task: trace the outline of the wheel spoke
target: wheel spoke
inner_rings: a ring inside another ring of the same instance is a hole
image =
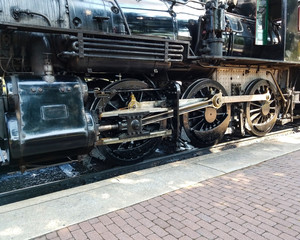
[[[227,114],[223,112],[217,112],[217,114],[216,112],[217,116],[223,116]]]
[[[227,113],[217,113],[216,120],[219,122],[217,123],[221,123],[225,118],[226,120],[227,114]]]
[[[259,112],[260,113],[256,113],[254,114],[250,117],[251,121],[253,121],[259,116],[260,116],[261,113]]]
[[[205,125],[205,121],[200,128],[199,130],[203,130]]]
[[[189,117],[189,120],[194,120],[199,118],[203,118],[204,116],[204,114],[200,114],[202,115],[198,115],[193,117]]]
[[[205,94],[203,94],[202,89],[199,90],[201,97],[205,97]]]
[[[108,102],[108,105],[112,107],[116,110],[120,109],[114,105],[110,102]]]
[[[260,108],[261,108],[261,105],[259,104],[253,103],[255,102],[250,102],[250,105],[253,106]]]
[[[262,110],[260,108],[258,109],[259,108],[250,110],[250,113],[260,112]]]
[[[123,97],[122,94],[118,93],[118,95],[120,99],[124,104],[126,101]]]
[[[201,119],[200,121],[193,126],[191,126],[192,129],[196,129],[200,124],[204,122],[204,119]]]
[[[269,101],[269,105],[270,105],[275,102],[275,99],[271,99],[273,100]]]
[[[269,113],[268,118],[269,119],[271,119],[275,117],[275,113]]]
[[[140,103],[141,102],[143,98],[143,93],[142,91],[139,99]]]
[[[260,115],[256,117],[257,118],[253,120],[253,125],[257,124],[260,122],[258,121],[262,119],[262,116]]]

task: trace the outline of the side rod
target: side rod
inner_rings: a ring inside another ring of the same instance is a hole
[[[199,110],[204,108],[211,107],[217,109],[221,107],[225,104],[237,103],[241,102],[262,101],[269,101],[271,97],[269,93],[268,92],[264,94],[251,95],[231,96],[222,96],[221,92],[215,95],[210,99],[205,101],[196,99],[193,99],[195,102],[193,103],[190,101],[191,99],[180,99],[179,102],[179,115],[182,115],[191,112]],[[171,109],[166,112],[150,116],[143,118],[143,125],[145,125],[170,118],[173,116],[173,109]]]

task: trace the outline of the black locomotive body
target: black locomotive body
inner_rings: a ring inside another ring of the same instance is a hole
[[[299,43],[300,21],[298,0],[274,0],[270,1],[250,0],[227,1],[157,0],[46,0],[42,1],[0,0],[0,67],[1,77],[0,122],[0,165],[16,162],[25,167],[28,162],[69,156],[92,157],[112,163],[131,163],[141,160],[155,149],[162,139],[176,146],[183,131],[187,141],[196,146],[205,146],[217,143],[225,133],[239,134],[243,135],[247,132],[260,137],[271,131],[275,123],[284,124],[298,118],[297,107],[299,100],[299,75],[300,47]]]

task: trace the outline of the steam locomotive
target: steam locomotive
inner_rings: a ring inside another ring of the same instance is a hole
[[[110,163],[127,164],[139,161],[152,153],[163,140],[176,148],[183,133],[191,144],[198,147],[215,144],[227,133],[244,135],[248,133],[261,137],[269,132],[276,123],[285,124],[299,118],[297,107],[299,103],[300,50],[299,37],[300,30],[299,3],[295,0],[110,0],[0,0],[0,61],[1,83],[0,114],[0,165],[17,163],[24,168],[28,162],[71,156],[86,159],[93,157]]]

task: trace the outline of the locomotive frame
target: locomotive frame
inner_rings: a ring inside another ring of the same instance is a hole
[[[264,4],[260,1],[188,1],[170,0],[158,1],[166,6],[166,10],[135,8],[139,16],[132,12],[133,0],[105,2],[101,13],[91,11],[96,3],[87,4],[83,15],[77,2],[61,0],[57,12],[59,18],[56,22],[53,17],[35,10],[25,10],[18,6],[10,6],[10,12],[0,16],[1,53],[2,93],[0,105],[0,131],[1,153],[0,164],[5,165],[16,160],[23,168],[29,161],[79,155],[84,158],[94,157],[109,163],[126,164],[139,161],[153,152],[162,139],[166,139],[176,150],[181,133],[185,132],[188,141],[198,147],[215,144],[227,133],[243,135],[247,132],[260,137],[271,131],[275,123],[284,124],[299,117],[296,106],[300,102],[299,95],[299,27],[294,24],[299,18],[297,1],[278,0]],[[156,31],[153,18],[147,12],[156,13],[163,26]],[[194,9],[196,13],[188,14],[179,8]],[[136,2],[140,6],[151,4],[144,0]],[[65,20],[70,14],[71,18],[68,25]]]

